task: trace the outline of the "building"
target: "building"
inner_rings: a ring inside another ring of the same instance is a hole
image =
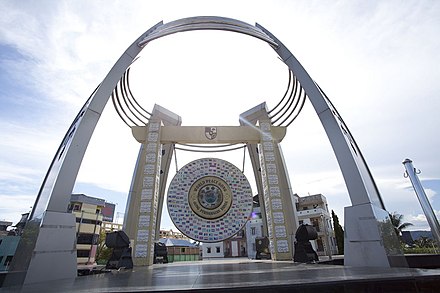
[[[246,257],[247,255],[246,230],[244,226],[243,229],[238,232],[237,234],[232,237],[228,239],[223,241],[224,251],[224,256],[227,257]]]
[[[105,200],[81,194],[72,194],[70,203],[67,210],[74,213],[76,217],[76,226],[77,242],[76,246],[77,250],[77,265],[95,265],[95,260],[101,227],[103,219],[102,210],[106,205]]]
[[[192,261],[200,260],[200,251],[198,246],[186,240],[180,239],[161,238],[158,242],[165,244],[167,251],[167,256],[168,262]]]
[[[118,231],[122,230],[123,226],[123,224],[121,223],[109,222],[103,221],[101,227],[102,230],[103,228],[106,233],[117,231]]]
[[[8,235],[9,232],[7,230],[8,227],[12,225],[12,222],[6,221],[0,221],[0,236],[4,236]]]
[[[103,207],[101,209],[101,213],[103,218],[103,222],[114,222],[114,218],[115,210],[116,205],[112,203],[106,202],[105,202]]]
[[[313,226],[318,233],[318,239],[311,241],[313,247],[319,256],[332,255],[337,253],[337,247],[334,232],[331,221],[331,216],[329,212],[326,198],[323,194],[318,194],[300,197],[296,194],[294,194],[299,223],[300,224],[308,224]]]
[[[322,256],[331,254],[332,255],[337,253],[337,248],[334,233],[331,222],[331,216],[328,210],[327,200],[324,195],[319,194],[300,197],[296,194],[294,194],[299,223],[312,225],[318,231],[318,239],[310,241],[318,255]],[[246,234],[248,253],[248,257],[252,259],[256,257],[256,238],[263,236],[263,223],[257,195],[254,198],[254,206],[252,215],[246,226]]]
[[[244,226],[237,234],[230,238],[221,242],[208,243],[204,242],[202,245],[202,255],[203,259],[215,258],[234,257],[247,257],[247,248],[248,246],[246,242],[246,230]]]
[[[257,250],[256,249],[256,238],[262,237],[263,233],[263,222],[259,205],[254,205],[252,215],[251,213],[251,218],[249,220],[246,224],[246,237],[247,245],[248,253],[247,251],[248,257],[248,258],[253,259],[257,258],[256,257]]]
[[[12,222],[6,221],[0,221],[0,271],[7,271],[10,264],[15,253],[18,243],[21,237],[17,235],[12,231],[7,231],[7,228],[12,225]]]
[[[172,230],[173,229],[167,230],[161,229],[159,233],[159,238],[163,238],[178,239],[189,240],[187,241],[191,240],[186,236],[180,232],[176,232]]]
[[[7,271],[14,255],[19,242],[21,237],[16,235],[4,235],[0,236],[0,271]]]
[[[14,256],[24,228],[25,224],[26,224],[29,213],[23,213],[20,220],[14,227],[15,228],[8,231],[7,228],[12,225],[12,222],[4,221],[0,221],[0,272],[7,271],[12,260]]]
[[[106,202],[104,207],[101,211],[103,215],[103,219],[102,223],[101,228],[104,229],[105,233],[113,232],[122,230],[123,228],[123,224],[120,217],[121,213],[123,216],[123,213],[117,212],[116,214],[116,218],[114,217],[115,213],[115,209],[116,205],[115,204]]]

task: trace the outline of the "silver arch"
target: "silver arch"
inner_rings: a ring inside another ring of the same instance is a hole
[[[10,270],[21,274],[14,274],[14,283],[30,283],[65,278],[74,278],[76,274],[75,250],[70,240],[62,245],[50,243],[45,237],[49,234],[69,239],[73,237],[75,223],[72,215],[67,215],[66,210],[83,157],[95,127],[108,100],[121,77],[137,56],[148,43],[156,39],[175,33],[193,30],[223,30],[241,33],[263,40],[273,48],[299,80],[321,121],[333,148],[346,183],[354,210],[346,210],[345,225],[347,234],[346,239],[346,264],[362,266],[390,266],[387,256],[392,253],[381,245],[383,238],[378,231],[371,234],[371,229],[378,230],[378,225],[387,222],[383,202],[362,154],[341,117],[328,99],[289,50],[267,30],[258,24],[254,26],[234,19],[219,17],[190,17],[167,23],[159,22],[144,33],[130,45],[118,60],[98,87],[84,105],[68,130],[50,166],[36,200],[22,239]],[[54,259],[58,259],[60,263],[68,264],[63,269],[53,270]],[[359,257],[358,248],[366,252],[365,257]],[[370,220],[362,222],[359,215]]]

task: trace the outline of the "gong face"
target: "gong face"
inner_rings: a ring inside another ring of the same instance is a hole
[[[215,242],[222,241],[235,235],[246,224],[252,209],[252,192],[249,183],[244,175],[237,167],[226,161],[213,158],[206,158],[192,161],[177,172],[169,187],[167,203],[170,216],[177,229],[190,238],[204,242]]]
[[[201,205],[205,208],[210,210],[215,208],[219,206],[221,203],[223,198],[223,194],[222,193],[218,187],[214,185],[208,185],[204,187],[198,192],[198,200]]]
[[[195,181],[189,190],[188,199],[192,211],[200,217],[207,219],[216,219],[221,217],[228,212],[232,204],[232,192],[227,183],[221,178],[214,176],[205,176]]]

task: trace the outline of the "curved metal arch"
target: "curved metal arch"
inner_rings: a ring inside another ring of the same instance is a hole
[[[288,49],[274,36],[259,24],[255,26],[233,19],[218,17],[191,17],[164,24],[160,22],[147,31],[131,44],[117,61],[84,107],[80,110],[80,114],[68,130],[62,145],[58,150],[43,182],[32,211],[30,221],[27,225],[37,227],[33,230],[25,229],[23,236],[16,253],[10,271],[22,273],[21,283],[29,283],[45,280],[41,279],[42,268],[33,263],[32,257],[36,248],[47,244],[44,235],[40,235],[41,223],[48,227],[53,223],[54,213],[65,213],[67,208],[80,166],[89,142],[102,112],[119,80],[136,57],[149,42],[164,36],[179,32],[194,30],[223,30],[241,33],[258,38],[268,43],[273,48],[299,80],[320,119],[330,141],[336,156],[347,186],[351,200],[353,205],[373,205],[383,209],[383,203],[372,177],[358,147],[348,132],[343,130],[348,129],[333,107],[323,96],[321,92],[303,67]],[[72,267],[62,272],[54,271],[45,273],[46,278],[53,280],[64,278],[74,278],[76,274],[76,268]],[[49,259],[60,251],[68,251],[72,249],[71,244],[65,246],[47,247],[49,252],[51,248],[54,253],[45,253],[44,258]],[[73,264],[75,255],[70,255],[69,259]],[[371,260],[365,259],[361,264],[369,264]],[[358,252],[350,248],[352,254]],[[350,264],[359,266],[359,262]],[[383,262],[379,266],[387,266]]]
[[[55,172],[53,181],[43,183],[42,189],[52,195],[37,198],[34,207],[44,211],[47,208],[56,211],[64,211],[70,199],[68,195],[72,192],[78,171],[86,149],[100,116],[119,81],[129,67],[136,59],[139,54],[150,41],[175,33],[193,30],[223,30],[237,32],[252,36],[265,41],[275,49],[278,45],[271,36],[261,29],[241,21],[228,18],[203,16],[204,17],[191,17],[178,20],[165,24],[161,21],[152,27],[140,36],[130,45],[113,66],[91,98],[87,107],[81,111],[85,111],[84,117],[90,116],[90,118],[79,121],[77,127],[68,131],[71,140],[69,144],[69,149],[65,151],[63,159],[58,166],[57,171],[49,169],[48,173]],[[70,175],[60,179],[58,173],[65,173]]]
[[[221,30],[241,33],[258,38],[268,43],[275,48],[278,46],[276,42],[259,28],[244,22],[229,18],[213,16],[203,16],[199,17],[193,17],[185,18],[170,22],[162,25],[139,42],[137,46],[143,47],[151,41],[175,33],[196,30]]]
[[[282,98],[275,107],[271,109],[268,112],[270,120],[271,119],[275,116],[285,107],[281,105],[282,103],[289,94],[290,97],[289,92],[291,92],[292,79],[292,75],[295,78],[293,75],[292,71],[290,69],[288,70],[289,76],[286,90]],[[277,110],[274,115],[271,113],[274,111]],[[278,109],[280,106],[282,107],[280,108],[282,109]],[[294,85],[294,82],[293,83]]]
[[[280,110],[279,108],[279,110],[273,115],[268,117],[272,120],[272,124],[274,124],[280,120],[284,116],[288,113],[296,99],[295,99],[297,92],[297,91],[300,86],[298,81],[295,76],[293,83],[292,81],[293,87],[292,85],[291,91],[287,100]],[[296,106],[294,106],[295,110]]]
[[[294,120],[298,117],[304,106],[306,99],[306,94],[302,87],[301,86],[298,100],[299,102],[300,100],[300,104],[298,109],[294,115],[292,114],[294,113],[298,105],[298,103],[295,107],[289,116],[290,117],[284,118],[286,119],[280,124],[286,123],[285,122],[290,118],[290,122],[289,120],[285,125],[285,127],[289,127]],[[293,115],[292,119],[291,116]]]
[[[151,117],[151,113],[145,110],[137,101],[133,95],[130,88],[129,81],[129,77],[130,67],[123,75],[113,91],[112,96],[112,101],[115,109],[117,113],[121,119],[128,127],[135,126],[146,125]]]
[[[365,160],[359,148],[348,130],[348,128],[330,101],[323,93],[304,68],[291,52],[278,39],[262,26],[257,23],[256,26],[270,36],[277,42],[278,46],[275,50],[284,63],[292,70],[304,89],[316,112],[326,132],[338,161],[341,170],[353,205],[372,203],[381,209],[385,209],[384,204],[378,189]]]

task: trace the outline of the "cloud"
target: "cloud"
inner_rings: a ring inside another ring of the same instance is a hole
[[[425,189],[425,192],[429,200],[432,201],[434,200],[434,196],[438,193],[434,190],[430,189]]]
[[[7,220],[13,222],[14,224],[18,222],[21,218],[21,214],[24,213],[30,212],[32,206],[35,200],[35,195],[22,195],[15,193],[14,195],[0,194],[1,201],[2,203],[0,209],[0,220]]]
[[[427,220],[425,215],[423,214],[419,214],[417,215],[410,215],[409,218],[410,221],[421,222],[426,222]]]
[[[338,2],[327,5],[319,1],[275,2],[269,5],[264,2],[181,3],[113,2],[90,1],[24,2],[2,1],[0,7],[5,12],[0,20],[0,51],[9,53],[0,62],[1,75],[0,166],[0,194],[25,194],[31,204],[58,145],[80,107],[129,44],[145,30],[162,19],[166,22],[183,17],[198,15],[225,15],[252,23],[258,21],[281,39],[329,96],[352,131],[373,173],[388,209],[415,218],[421,214],[420,207],[403,174],[402,160],[409,156],[424,173],[433,177],[440,173],[437,156],[440,139],[436,134],[440,119],[434,110],[439,108],[439,72],[436,67],[440,60],[439,18],[440,4],[426,1],[398,3],[384,2],[352,3]],[[181,115],[185,125],[238,125],[238,114],[266,100],[270,108],[281,98],[286,87],[287,71],[270,47],[261,42],[242,35],[220,32],[189,32],[155,41],[148,45],[132,69],[132,89],[137,99],[149,110],[158,103]],[[294,192],[304,195],[311,193],[323,193],[342,220],[343,210],[350,202],[335,156],[311,104],[307,102],[303,112],[289,128],[282,146]],[[123,193],[128,191],[139,146],[108,104],[103,114],[84,158],[77,182]],[[440,186],[426,186],[427,193],[435,206]],[[179,167],[197,156],[178,152]],[[223,157],[240,166],[243,160],[242,153]],[[245,171],[249,179],[253,181],[253,172]]]

